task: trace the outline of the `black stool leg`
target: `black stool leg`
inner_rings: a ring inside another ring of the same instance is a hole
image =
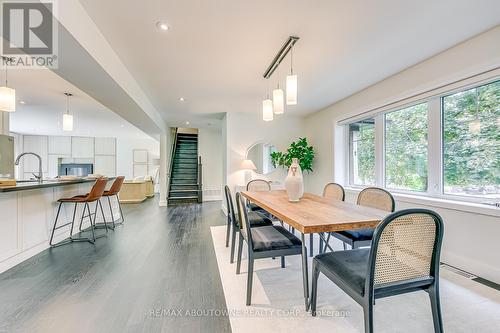
[[[118,204],[120,215],[120,220],[122,220],[118,223],[116,223],[116,224],[123,224],[124,222],[124,216],[122,210],[121,202],[120,201],[119,196],[117,193],[115,196]],[[114,221],[113,224],[114,226],[115,224],[115,223]]]
[[[58,208],[56,216],[53,227],[50,240],[49,243],[50,246],[54,245],[52,244],[53,238],[55,231],[58,219],[60,213],[61,207],[63,203],[61,202],[60,201]],[[71,237],[71,234],[70,235]]]
[[[103,217],[104,228],[106,229],[106,234],[108,231],[108,227],[104,212],[101,201],[101,199],[99,199],[96,204],[97,205],[99,205],[101,213]],[[114,230],[114,226],[112,229]],[[97,207],[96,208],[97,210]],[[96,217],[95,218],[96,220]]]

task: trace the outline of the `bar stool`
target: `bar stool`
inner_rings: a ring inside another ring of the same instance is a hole
[[[80,241],[94,243],[97,238],[103,237],[106,235],[95,236],[95,222],[97,214],[98,205],[99,206],[104,217],[102,205],[100,203],[100,199],[104,192],[107,181],[107,178],[98,178],[94,184],[90,192],[84,196],[80,195],[69,198],[62,198],[57,201],[59,204],[49,244],[54,247],[74,242],[78,242]],[[79,230],[82,232],[81,228],[84,218],[88,217],[91,225],[90,229],[92,233],[92,238],[81,237],[77,238],[72,237],[76,213],[78,204],[83,204],[84,206],[81,217]],[[74,203],[73,217],[71,222],[58,226],[57,225],[58,220],[61,208],[63,204],[71,204]],[[64,240],[56,244],[52,244],[55,231],[56,230],[64,227],[71,224],[71,228],[69,238],[68,240]],[[94,213],[91,213],[89,203],[91,203],[96,201],[96,205]]]
[[[110,211],[112,227],[108,227],[114,231],[115,225],[123,224],[124,220],[121,204],[118,196],[125,178],[124,176],[118,176],[112,184],[111,188],[103,193],[102,198],[107,198],[108,203]],[[120,213],[120,217],[116,221],[113,214],[113,210],[111,202],[111,197],[116,197]],[[103,215],[104,223],[97,223],[95,228],[107,228],[107,226],[104,214]]]

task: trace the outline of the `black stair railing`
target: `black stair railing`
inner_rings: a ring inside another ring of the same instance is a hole
[[[169,175],[168,177],[169,181],[167,185],[168,185],[168,196],[170,196],[171,184],[171,177],[172,179],[174,160],[176,151],[177,143],[178,128],[176,128],[172,131],[174,131],[173,137],[173,141],[170,157]]]
[[[202,163],[201,156],[198,156],[198,177],[197,181],[198,189],[198,203],[202,203],[203,199],[202,180]]]

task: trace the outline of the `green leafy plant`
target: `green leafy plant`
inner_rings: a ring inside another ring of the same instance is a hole
[[[312,164],[315,154],[313,146],[309,146],[306,138],[299,138],[299,140],[295,142],[292,142],[286,152],[275,152],[271,153],[272,164],[276,167],[280,166],[285,168],[289,168],[292,162],[292,158],[297,158],[299,162],[300,168],[304,171],[312,172]]]

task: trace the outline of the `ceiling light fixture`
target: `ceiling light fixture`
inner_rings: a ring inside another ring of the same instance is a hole
[[[160,21],[159,20],[156,24],[157,29],[164,32],[169,30],[169,26],[165,23]]]
[[[16,112],[16,104],[15,89],[9,88],[8,85],[8,65],[13,59],[2,56],[2,61],[5,68],[5,86],[0,87],[0,111],[11,112]]]
[[[290,52],[290,73],[286,78],[286,104],[289,105],[296,105],[297,103],[297,75],[293,75],[293,47],[291,47]]]
[[[189,125],[191,123],[188,121],[186,121],[186,125]]]
[[[19,103],[24,105],[25,103],[25,101],[21,101],[23,100],[19,101]]]
[[[184,102],[186,100],[182,97],[180,97],[179,100],[180,102]]]
[[[66,95],[67,100],[66,107],[66,112],[67,113],[63,114],[63,131],[73,131],[73,115],[70,114],[69,105],[69,98],[74,95],[73,94],[66,92],[63,94]]]
[[[263,120],[266,121],[272,121],[273,119],[273,101],[267,95],[267,99],[263,100]]]
[[[292,49],[295,44],[300,38],[295,36],[290,36],[275,56],[271,63],[262,76],[266,79],[270,79],[274,72],[278,69],[278,79],[277,88],[272,91],[272,106],[274,114],[283,114],[285,110],[285,93],[280,87],[279,66],[284,59]],[[286,105],[297,105],[297,76],[293,74],[293,59],[291,54],[291,64],[290,75],[287,76],[286,81]],[[263,117],[264,121],[269,121],[273,118],[269,116],[267,107],[269,104],[268,100],[263,100]]]

